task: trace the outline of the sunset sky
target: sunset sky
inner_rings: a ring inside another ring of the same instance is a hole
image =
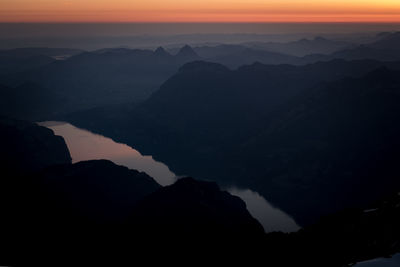
[[[0,22],[7,22],[400,22],[400,0],[260,0],[111,0],[0,0]]]

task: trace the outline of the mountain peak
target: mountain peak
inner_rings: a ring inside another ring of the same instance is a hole
[[[198,58],[198,56],[196,52],[195,52],[191,46],[187,45],[184,45],[179,51],[177,55],[179,57],[183,57],[187,58],[189,57],[194,58]]]
[[[157,48],[154,52],[155,55],[162,56],[171,55],[161,46]]]

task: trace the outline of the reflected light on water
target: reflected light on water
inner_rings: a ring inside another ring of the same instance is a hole
[[[177,180],[176,175],[164,164],[155,160],[150,156],[144,156],[130,146],[116,142],[109,138],[75,127],[69,123],[49,121],[38,123],[38,124],[53,130],[55,134],[63,137],[70,151],[73,163],[84,161],[102,159],[109,160],[119,165],[145,172],[156,180],[160,184],[164,186],[172,184]],[[251,215],[259,221],[263,226],[266,232],[280,231],[287,232],[291,232],[296,231],[300,228],[291,217],[277,208],[273,207],[268,201],[256,192],[246,189],[229,188],[227,191],[239,197],[246,202],[247,208]]]
[[[165,164],[156,161],[150,156],[143,156],[136,150],[124,144],[116,143],[112,139],[75,127],[69,123],[55,122],[44,122],[39,124],[53,130],[55,134],[63,137],[70,151],[73,163],[90,160],[107,159],[119,165],[125,166],[131,169],[135,169],[146,173],[152,177],[160,184],[164,186],[172,184],[176,181],[176,176]]]
[[[239,197],[246,202],[247,208],[250,213],[253,217],[257,218],[259,222],[263,225],[265,231],[268,232],[280,231],[285,232],[294,232],[299,230],[301,228],[296,223],[290,216],[279,209],[274,207],[268,202],[260,195],[256,192],[252,191],[248,189],[243,189],[231,188],[227,190],[232,194]]]

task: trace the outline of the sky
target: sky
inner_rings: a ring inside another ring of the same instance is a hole
[[[387,22],[400,22],[400,0],[111,0],[0,0],[0,22]]]

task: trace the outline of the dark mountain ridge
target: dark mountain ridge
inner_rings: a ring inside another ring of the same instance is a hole
[[[0,80],[5,85],[9,87],[16,87],[24,83],[29,82],[51,90],[52,94],[59,95],[64,101],[51,109],[52,113],[66,113],[100,106],[142,101],[158,88],[161,83],[178,70],[181,65],[198,58],[194,52],[190,53],[190,47],[183,47],[181,52],[174,56],[165,52],[134,49],[107,49],[99,51],[81,53],[64,60],[53,61],[35,69],[3,76]]]
[[[335,52],[346,48],[353,45],[353,44],[347,42],[332,40],[319,36],[317,36],[312,39],[306,39],[304,38],[296,41],[284,43],[280,42],[263,42],[265,43],[259,42],[248,43],[242,44],[250,48],[260,49],[282,53],[295,56],[301,57],[312,54],[330,54]]]
[[[286,106],[268,126],[262,133],[242,145],[243,150],[238,150],[238,155],[251,155],[243,174],[256,183],[256,188],[266,188],[269,193],[265,194],[282,203],[287,201],[279,196],[282,190],[289,190],[288,194],[295,198],[303,199],[287,211],[301,221],[301,216],[311,209],[320,215],[330,211],[335,211],[352,206],[360,206],[398,189],[400,185],[397,179],[396,154],[400,144],[397,139],[400,129],[396,123],[396,118],[400,111],[397,106],[400,87],[399,72],[380,68],[359,79],[349,78],[337,82],[322,84]],[[251,175],[248,170],[255,171]]]
[[[379,118],[390,122],[388,110],[395,109],[396,91],[388,91],[383,89],[396,87],[396,71],[374,76],[374,72],[364,75],[384,65],[399,69],[398,63],[383,63],[375,61],[350,61],[337,60],[301,66],[252,64],[233,71],[215,63],[195,62],[184,65],[176,75],[172,77],[148,100],[120,116],[113,116],[112,110],[107,110],[108,116],[103,117],[96,112],[81,113],[66,119],[81,127],[85,127],[126,143],[165,162],[177,173],[186,173],[202,178],[233,181],[261,192],[266,198],[286,210],[300,222],[306,224],[324,214],[336,211],[360,198],[359,204],[379,196],[368,196],[368,189],[351,196],[351,191],[344,190],[342,198],[333,200],[333,194],[344,180],[340,178],[335,182],[333,171],[328,171],[334,166],[345,174],[346,168],[350,168],[349,173],[354,172],[353,183],[360,182],[362,174],[357,167],[367,163],[367,155],[373,155],[377,144],[370,142],[385,135],[377,129],[385,125],[386,132],[397,131],[394,122],[383,125],[378,124]],[[385,165],[381,160],[377,171],[363,185],[372,189],[379,171],[393,165],[391,160]],[[346,164],[340,159],[340,155],[348,155],[346,147],[355,153]],[[292,194],[305,201],[293,203],[284,196]],[[321,97],[318,107],[309,106],[309,102],[317,96]],[[381,193],[388,189],[388,184],[395,185],[390,177],[386,177],[388,183],[382,184]],[[319,180],[319,170],[329,173],[329,179]],[[396,140],[390,137],[384,147],[395,147]],[[288,115],[293,116],[294,125],[286,124]],[[349,89],[343,90],[325,89],[337,86]],[[393,155],[391,151],[385,158],[389,159]],[[376,124],[368,122],[368,115]],[[393,95],[387,99],[386,91]],[[354,143],[358,135],[364,136]],[[317,195],[322,201],[315,202]],[[386,105],[381,105],[380,100],[385,101]],[[334,82],[346,78],[343,82]],[[359,101],[357,96],[364,96]],[[368,104],[375,109],[368,109]],[[109,115],[113,120],[107,120]]]
[[[14,265],[22,265],[39,263],[46,265],[63,265],[70,261],[80,262],[91,257],[91,262],[104,262],[101,256],[92,258],[92,253],[102,252],[132,262],[131,256],[135,255],[140,258],[148,255],[147,246],[152,243],[152,253],[159,253],[172,250],[172,246],[158,247],[160,244],[176,242],[175,249],[186,249],[188,244],[196,251],[208,243],[208,249],[214,248],[217,243],[227,247],[230,240],[260,241],[264,236],[263,228],[248,212],[242,200],[223,191],[214,183],[198,181],[191,178],[181,179],[173,185],[163,188],[146,174],[120,166],[105,160],[89,161],[72,164],[67,148],[62,138],[53,134],[51,130],[31,123],[2,118],[0,122],[2,146],[5,150],[0,164],[3,174],[0,180],[0,211],[3,218],[0,223],[0,233],[3,241],[0,247],[1,264]],[[80,259],[78,252],[86,252]],[[22,252],[27,257],[20,257]]]

